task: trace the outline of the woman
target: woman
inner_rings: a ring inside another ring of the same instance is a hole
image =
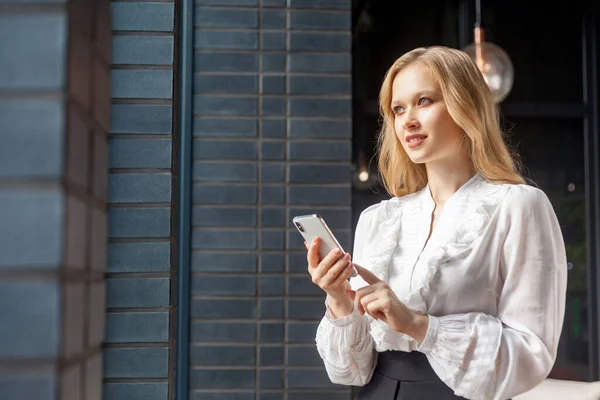
[[[387,191],[394,197],[363,210],[356,228],[353,260],[334,251],[320,261],[317,241],[308,245],[308,268],[313,281],[327,293],[327,311],[318,328],[316,342],[331,381],[338,384],[364,386],[357,399],[443,400],[460,398],[505,400],[537,386],[549,373],[554,363],[563,322],[566,291],[566,255],[561,231],[551,204],[542,190],[526,185],[504,143],[492,95],[477,67],[465,53],[445,47],[418,48],[400,57],[388,71],[379,94],[383,125],[379,140],[379,166]],[[361,275],[348,281],[354,262]]]

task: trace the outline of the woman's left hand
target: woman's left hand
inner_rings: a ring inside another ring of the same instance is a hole
[[[409,335],[420,343],[422,342],[427,331],[428,323],[428,316],[410,309],[399,300],[391,288],[383,281],[376,277],[373,273],[358,265],[354,264],[359,274],[369,285],[358,290],[354,294],[354,303],[356,308],[362,316],[366,312],[374,318],[383,321],[396,331]]]

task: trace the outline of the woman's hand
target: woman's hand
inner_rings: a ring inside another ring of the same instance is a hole
[[[423,340],[427,331],[428,323],[428,316],[417,312],[406,307],[397,297],[391,288],[372,273],[359,265],[354,264],[359,274],[369,285],[360,289],[353,293],[354,301],[354,305],[361,314],[367,313],[377,320],[382,320],[392,328],[398,332],[405,333],[421,343]]]
[[[321,260],[319,255],[320,239],[317,238],[309,244],[305,242],[308,251],[307,256],[308,266],[308,270],[314,283],[327,293],[330,298],[337,301],[349,297],[347,292],[350,288],[347,279],[350,277],[353,270],[350,253],[343,254],[339,249],[333,249],[326,257]]]

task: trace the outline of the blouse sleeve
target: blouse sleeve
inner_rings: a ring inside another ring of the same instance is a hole
[[[567,272],[566,252],[560,227],[550,202],[542,191],[528,186],[517,186],[499,217],[506,217],[504,246],[501,251],[500,270],[504,283],[499,300],[497,317],[481,313],[458,314],[439,317],[431,316],[428,330],[425,338],[418,350],[426,354],[433,368],[440,377],[457,395],[470,399],[484,399],[505,400],[534,388],[548,375],[555,361],[565,310]]]
[[[373,338],[370,334],[369,323],[365,316],[361,316],[355,308],[350,315],[337,319],[333,319],[328,309],[318,327],[316,337],[317,350],[323,360],[328,376],[333,383],[345,385],[362,386],[370,382],[377,359]],[[354,247],[352,255],[353,261],[360,265],[362,260],[362,250],[364,243],[368,238],[369,225],[371,214],[376,206],[371,206],[362,213],[357,224],[354,243]],[[351,287],[356,288],[358,278],[351,278]]]

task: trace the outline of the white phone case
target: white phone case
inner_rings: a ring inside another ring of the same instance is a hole
[[[293,218],[293,222],[296,228],[307,242],[310,243],[315,237],[319,237],[321,240],[321,244],[319,249],[320,257],[323,258],[332,250],[337,247],[345,254],[345,252],[321,216],[316,214],[297,216]],[[358,275],[355,267],[351,276],[354,277]]]

